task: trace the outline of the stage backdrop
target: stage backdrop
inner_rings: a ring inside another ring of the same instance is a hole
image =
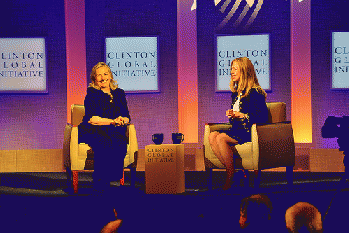
[[[45,38],[46,48],[46,68],[47,84],[48,94],[6,94],[0,93],[0,150],[25,150],[48,149],[61,149],[63,144],[63,134],[66,121],[66,101],[67,97],[66,88],[67,77],[64,13],[64,1],[59,0],[45,1],[34,0],[32,1],[20,0],[2,1],[2,9],[7,13],[0,16],[1,22],[0,38],[9,37],[25,38],[38,37]]]

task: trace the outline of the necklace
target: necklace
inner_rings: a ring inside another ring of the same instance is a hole
[[[110,96],[110,99],[111,97],[110,103],[113,103],[113,95],[109,92],[106,93]]]

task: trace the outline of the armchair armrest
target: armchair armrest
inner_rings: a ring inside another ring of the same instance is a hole
[[[63,150],[64,168],[64,169],[69,168],[69,170],[71,166],[70,153],[70,147],[71,137],[72,125],[68,123],[67,123],[65,127],[64,133]]]
[[[126,167],[130,164],[132,164],[135,160],[135,152],[139,151],[138,150],[138,144],[135,127],[134,124],[130,124],[126,127],[128,127],[128,131],[127,129],[128,134],[129,146],[128,150],[129,154],[129,163]]]
[[[258,137],[259,156],[258,169],[264,169],[278,167],[295,166],[295,146],[293,134],[292,126],[290,122],[279,122],[281,123],[261,124],[256,124],[256,126]]]
[[[230,123],[207,123],[206,122],[205,127],[207,126],[210,130],[210,132],[212,132],[218,130],[227,130],[231,128],[232,127]]]
[[[78,141],[78,126],[72,126],[71,133],[70,151],[70,157],[72,168],[72,170],[76,170],[75,166],[76,167],[78,163],[79,148]]]

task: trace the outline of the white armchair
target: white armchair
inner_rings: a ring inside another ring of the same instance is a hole
[[[257,175],[254,186],[258,187],[260,182],[261,170],[271,168],[286,167],[286,173],[288,184],[293,184],[293,168],[295,164],[295,147],[292,127],[291,123],[286,121],[286,104],[282,102],[267,103],[269,119],[267,124],[253,124],[251,130],[251,142],[249,142],[236,146],[242,159],[234,159],[236,160],[235,164],[237,169],[254,170]],[[229,129],[232,125],[221,123],[216,124],[212,123],[207,123],[205,126],[204,139],[204,145],[205,167],[209,174],[209,189],[212,189],[212,169],[217,168],[225,168],[223,165],[214,154],[209,143],[209,134],[216,130]]]
[[[85,109],[83,105],[72,104],[71,109],[71,120],[72,124],[67,124],[65,128],[65,133],[63,150],[65,159],[65,167],[67,170],[71,170],[73,183],[74,193],[78,193],[78,173],[80,172],[89,171],[85,170],[85,164],[88,153],[92,152],[91,147],[84,143],[78,143],[78,126],[82,121],[83,117],[85,114]],[[127,126],[127,134],[129,141],[127,148],[127,153],[124,160],[124,168],[130,168],[131,172],[131,185],[134,185],[135,172],[137,164],[138,145],[135,127],[132,123]],[[123,178],[121,182],[123,185]]]

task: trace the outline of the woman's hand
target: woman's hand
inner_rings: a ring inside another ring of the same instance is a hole
[[[129,118],[125,117],[123,117],[124,124],[129,124],[129,120],[130,122]]]
[[[234,112],[233,118],[246,118],[246,114],[239,112]]]
[[[226,116],[229,118],[246,118],[246,114],[239,112],[234,111],[231,109],[230,109],[226,111]]]
[[[89,123],[93,125],[108,125],[112,124],[113,120],[105,118],[102,118],[98,116],[93,116],[93,118],[92,116],[88,122]]]
[[[122,126],[123,124],[123,120],[121,116],[117,117],[119,118],[114,119],[115,125],[118,126]]]
[[[123,117],[119,116],[119,117],[113,120],[111,119],[106,118],[102,118],[98,116],[93,116],[92,118],[91,116],[89,123],[93,125],[110,125],[112,124],[117,126],[121,126],[125,125],[129,123],[129,119],[127,117]]]
[[[118,118],[114,119],[114,121],[117,126],[121,126],[125,125],[129,123],[129,118],[125,117],[123,117],[119,116]]]
[[[234,113],[232,109],[230,109],[226,111],[226,115],[228,118],[232,118],[234,114]]]

